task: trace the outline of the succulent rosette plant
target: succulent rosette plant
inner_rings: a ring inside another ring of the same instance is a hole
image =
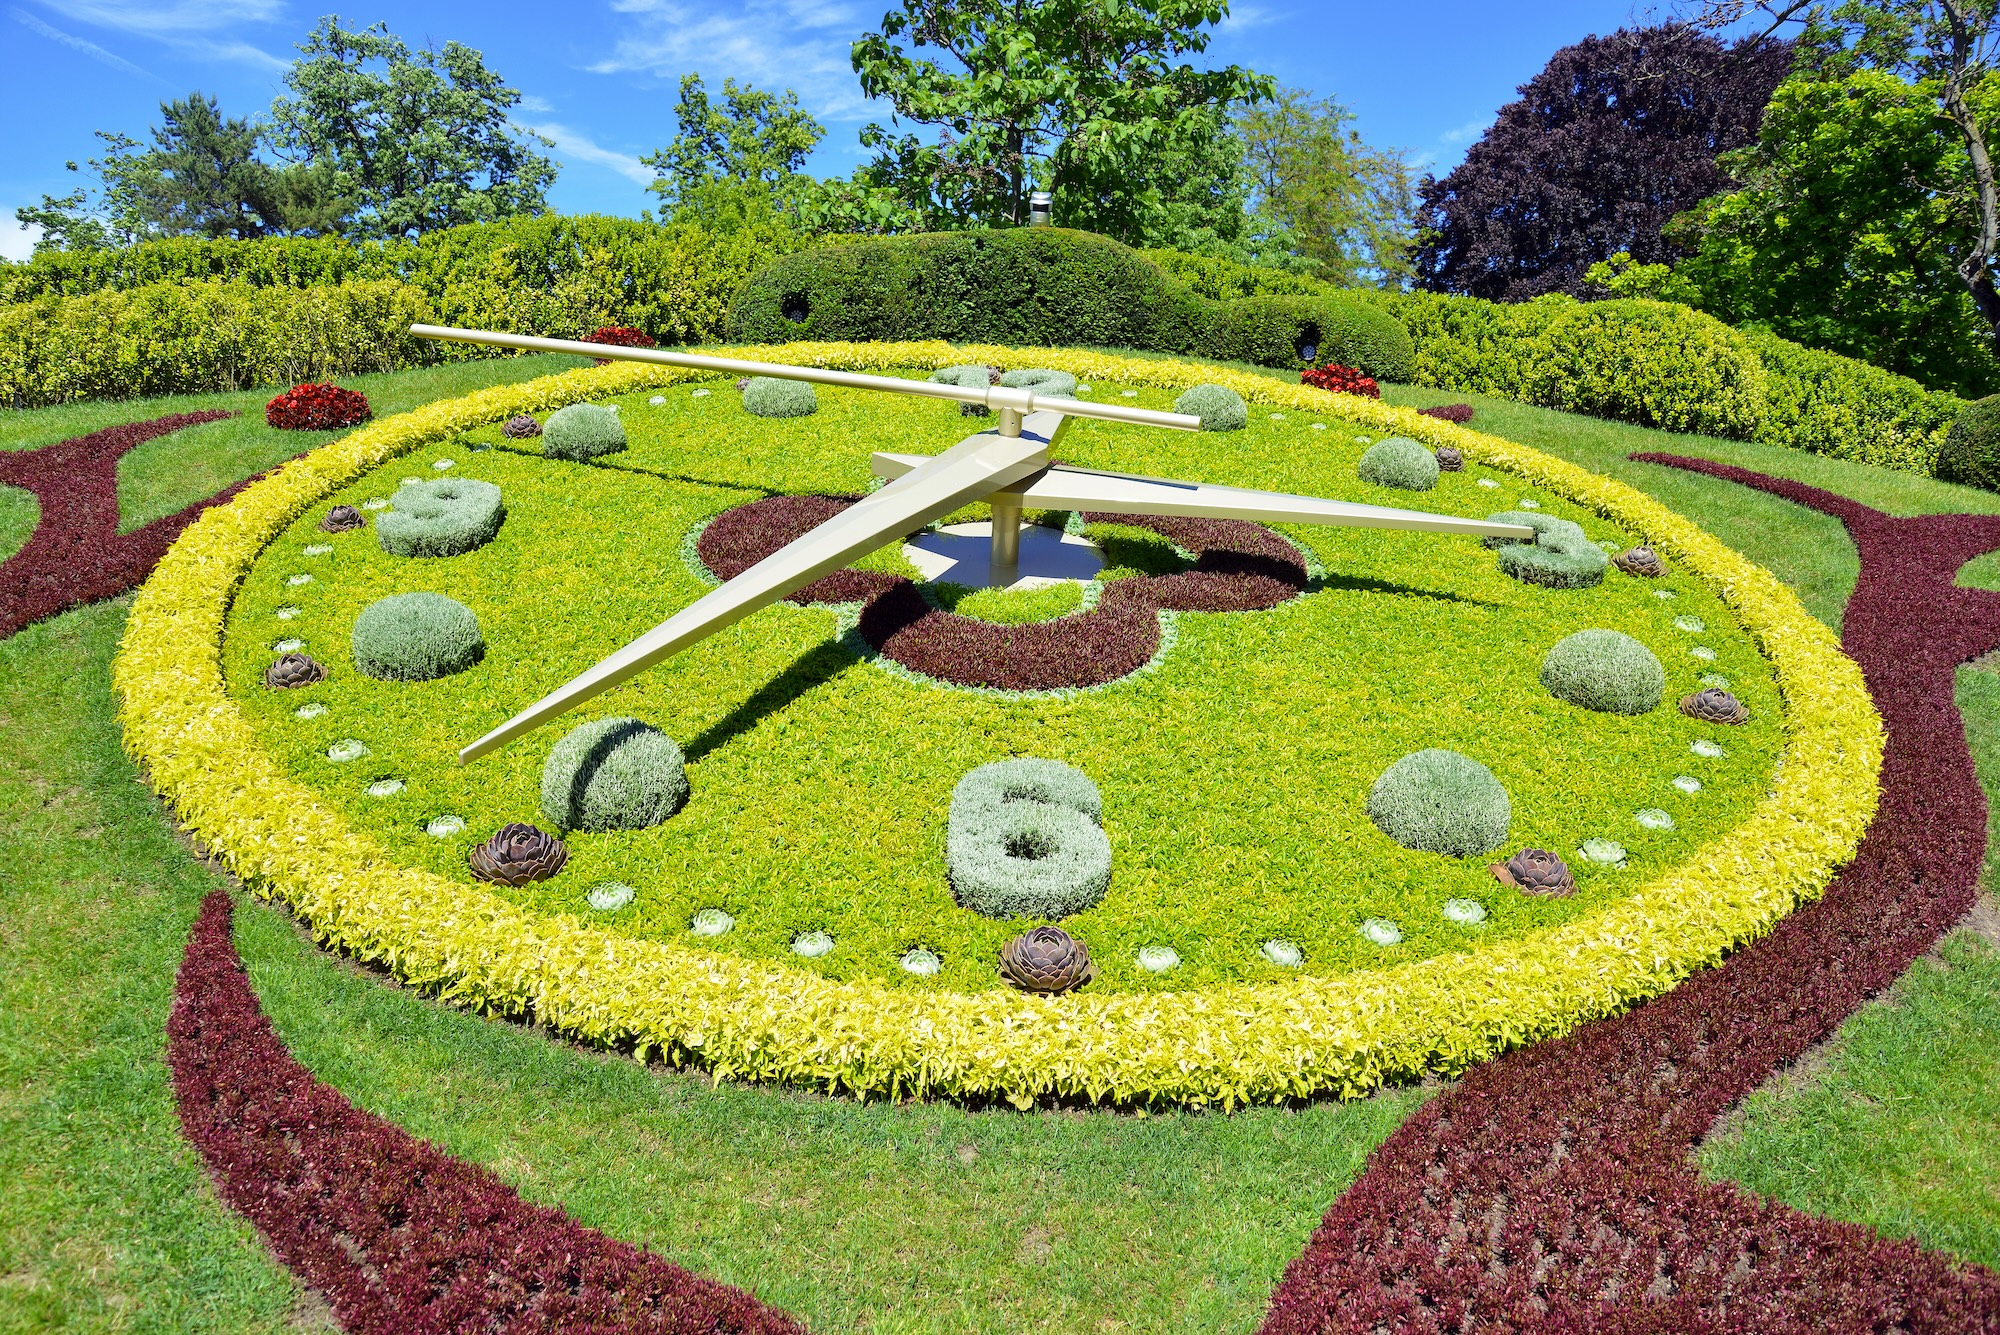
[[[287,652],[273,662],[266,670],[264,677],[266,685],[275,689],[290,689],[310,685],[326,679],[329,670],[305,653]]]
[[[1749,718],[1749,712],[1739,699],[1726,689],[1709,687],[1682,698],[1679,703],[1679,709],[1683,714],[1701,721],[1729,725],[1741,724]]]
[[[1613,564],[1627,575],[1651,578],[1663,576],[1666,572],[1665,563],[1651,547],[1640,546],[1625,551],[1614,558]]]
[[[524,439],[538,437],[542,434],[542,427],[534,417],[526,414],[519,414],[508,419],[502,428],[502,434],[511,439]]]
[[[1021,991],[1049,994],[1063,993],[1088,984],[1097,974],[1085,945],[1058,927],[1040,926],[1011,940],[1001,948],[999,966],[1002,979]]]
[[[1464,467],[1464,458],[1461,451],[1453,447],[1443,446],[1435,450],[1435,456],[1439,469],[1443,472],[1462,472]]]
[[[1519,890],[1523,893],[1553,897],[1565,897],[1574,893],[1576,887],[1572,872],[1560,856],[1547,850],[1536,848],[1525,848],[1510,858],[1506,864],[1492,864],[1489,868],[1498,880]]]
[[[350,505],[338,505],[331,508],[319,523],[319,529],[329,533],[336,533],[350,531],[364,526],[366,522],[364,515],[357,507]]]
[[[561,871],[568,859],[568,848],[561,839],[528,823],[515,822],[505,825],[485,842],[474,847],[468,855],[468,863],[474,875],[481,880],[512,886],[548,879]]]

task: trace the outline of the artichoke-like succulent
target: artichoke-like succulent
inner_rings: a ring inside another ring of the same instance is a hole
[[[343,505],[333,506],[319,523],[319,528],[323,531],[330,533],[346,532],[364,526],[367,521],[359,509],[351,505]]]
[[[1666,573],[1665,564],[1655,551],[1648,547],[1634,547],[1616,556],[1613,562],[1620,570],[1628,575],[1642,577],[1660,577]]]
[[[1084,944],[1057,927],[1042,925],[1004,944],[1001,950],[999,969],[1002,979],[1022,991],[1051,994],[1062,993],[1088,984],[1097,974]]]
[[[752,378],[746,376],[737,378],[734,382],[734,387],[739,393],[746,390]]]
[[[531,415],[521,414],[510,418],[502,427],[503,434],[509,438],[516,439],[534,438],[542,434],[541,424]]]
[[[1453,447],[1443,446],[1435,450],[1435,456],[1439,469],[1444,472],[1462,472],[1464,467],[1464,459],[1461,451]]]
[[[1493,864],[1488,868],[1501,882],[1519,889],[1522,893],[1564,898],[1574,893],[1576,887],[1573,875],[1564,861],[1556,853],[1536,848],[1527,848],[1520,851],[1505,864]]]
[[[325,679],[329,670],[305,653],[287,652],[277,659],[267,668],[264,677],[267,686],[276,689],[288,689],[310,685]]]
[[[468,863],[474,875],[482,880],[512,886],[548,879],[558,873],[567,862],[568,849],[562,840],[530,824],[514,822],[504,826],[485,843],[475,846],[468,855]]]
[[[1742,724],[1749,716],[1749,712],[1739,699],[1724,688],[1709,687],[1681,699],[1678,706],[1683,714],[1701,721],[1727,725]]]

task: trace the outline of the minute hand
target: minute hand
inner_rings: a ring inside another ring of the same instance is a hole
[[[470,762],[746,616],[898,537],[1047,466],[1046,443],[1030,438],[980,434],[924,461],[879,491],[848,508],[746,570],[460,751],[460,764]]]

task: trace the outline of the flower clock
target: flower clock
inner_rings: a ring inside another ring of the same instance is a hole
[[[1778,582],[1637,492],[1527,449],[1377,401],[1200,366],[1040,348],[791,344],[742,356],[938,387],[933,397],[630,361],[489,391],[373,424],[292,464],[189,530],[141,594],[117,669],[129,742],[186,822],[258,892],[290,903],[322,937],[449,999],[730,1075],[854,1091],[1234,1105],[1456,1070],[1663,992],[1818,894],[1872,815],[1881,731],[1856,668]],[[1037,434],[1049,399],[1137,412],[1072,413]],[[934,461],[978,456],[991,467],[980,486]],[[1658,564],[1630,571],[1611,558],[1643,547]],[[992,421],[960,415],[991,386]],[[1372,528],[1355,514],[1415,516]]]

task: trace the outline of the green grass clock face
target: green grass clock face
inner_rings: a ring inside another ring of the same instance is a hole
[[[552,826],[540,807],[543,762],[568,730],[597,717],[637,716],[678,742],[692,793],[679,813],[646,830],[566,834],[570,861],[553,879],[491,890],[532,913],[572,915],[607,931],[907,988],[993,988],[999,946],[1028,926],[960,908],[945,870],[946,815],[954,785],[975,766],[1017,755],[1057,759],[1087,774],[1100,790],[1113,870],[1105,898],[1060,924],[1090,947],[1102,991],[1180,989],[1348,972],[1465,951],[1593,914],[1727,833],[1765,792],[1784,732],[1769,666],[1717,596],[1677,571],[1564,592],[1514,581],[1473,538],[1275,525],[1308,582],[1261,611],[1165,611],[1144,665],[1084,690],[1007,691],[951,685],[870,647],[852,605],[771,606],[485,760],[460,768],[457,749],[698,597],[714,578],[700,555],[705,527],[762,501],[866,491],[870,450],[935,453],[982,425],[945,403],[821,388],[813,416],[774,420],[747,414],[728,380],[617,399],[630,448],[581,463],[556,460],[492,427],[401,458],[312,508],[255,561],[229,615],[224,657],[229,689],[267,749],[302,784],[401,863],[474,886],[467,851],[510,820]],[[1253,408],[1247,430],[1190,435],[1075,421],[1055,454],[1087,466],[1478,516],[1522,508],[1577,521],[1598,544],[1623,550],[1634,539],[1581,507],[1474,464],[1420,495],[1368,485],[1355,472],[1370,436],[1341,421]],[[1454,858],[1401,848],[1368,819],[1369,788],[1399,758],[1431,747],[1458,751],[1491,769],[1512,802],[1508,840],[1489,856]],[[1192,553],[1155,528],[1053,515],[1104,553],[1096,580],[1006,593],[920,584],[927,606],[987,624],[1046,626],[1117,602],[1117,583],[1188,573]],[[486,648],[472,667],[431,681],[380,682],[356,670],[349,637],[363,608],[407,592],[445,594],[475,613]],[[353,504],[372,520],[410,477],[480,481],[500,487],[506,514],[494,540],[459,556],[409,559],[382,550],[374,526],[328,535],[317,523],[331,505]],[[1539,678],[1549,648],[1584,629],[1618,630],[1649,646],[1667,672],[1663,703],[1638,717],[1588,711],[1553,697]],[[1499,884],[1486,865],[1531,845],[1560,852],[1577,874],[1573,897],[1535,898]],[[1733,728],[1683,717],[1674,702],[1719,677],[1750,709]],[[301,649],[332,669],[327,681],[290,691],[265,687],[263,670],[284,651]],[[879,582],[920,574],[894,544],[859,563]],[[1170,409],[1171,392],[1097,383],[1094,396]],[[1576,857],[1589,839],[1623,846],[1622,868]],[[901,967],[913,949],[936,956],[934,975]]]

